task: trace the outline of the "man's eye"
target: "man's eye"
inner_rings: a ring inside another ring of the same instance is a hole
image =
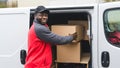
[[[37,15],[40,16],[44,16],[42,15]]]

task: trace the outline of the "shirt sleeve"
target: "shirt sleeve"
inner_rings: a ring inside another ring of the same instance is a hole
[[[48,43],[60,45],[65,44],[72,42],[73,38],[73,36],[61,36],[56,34],[52,32],[46,27],[42,25],[41,26],[37,25],[35,27],[35,31],[38,38],[45,41],[46,42],[50,42]]]

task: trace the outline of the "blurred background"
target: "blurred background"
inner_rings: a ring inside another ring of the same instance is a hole
[[[0,0],[0,8],[4,8],[17,7],[34,7],[40,5],[48,6],[53,5],[54,5],[58,6],[62,4],[62,5],[66,4],[67,1],[67,5],[69,5],[76,4],[74,5],[82,4],[86,4],[90,3],[88,4],[99,3],[103,3],[116,1],[120,1],[120,0]],[[57,1],[57,2],[56,3],[56,1]],[[58,3],[58,1],[59,1],[59,2]]]

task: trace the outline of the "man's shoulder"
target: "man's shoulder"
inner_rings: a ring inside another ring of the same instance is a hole
[[[35,29],[39,31],[48,31],[49,29],[44,25],[36,23],[35,25]]]

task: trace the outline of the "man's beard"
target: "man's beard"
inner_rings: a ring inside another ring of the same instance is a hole
[[[41,23],[41,20],[39,19],[35,19],[40,23]]]

